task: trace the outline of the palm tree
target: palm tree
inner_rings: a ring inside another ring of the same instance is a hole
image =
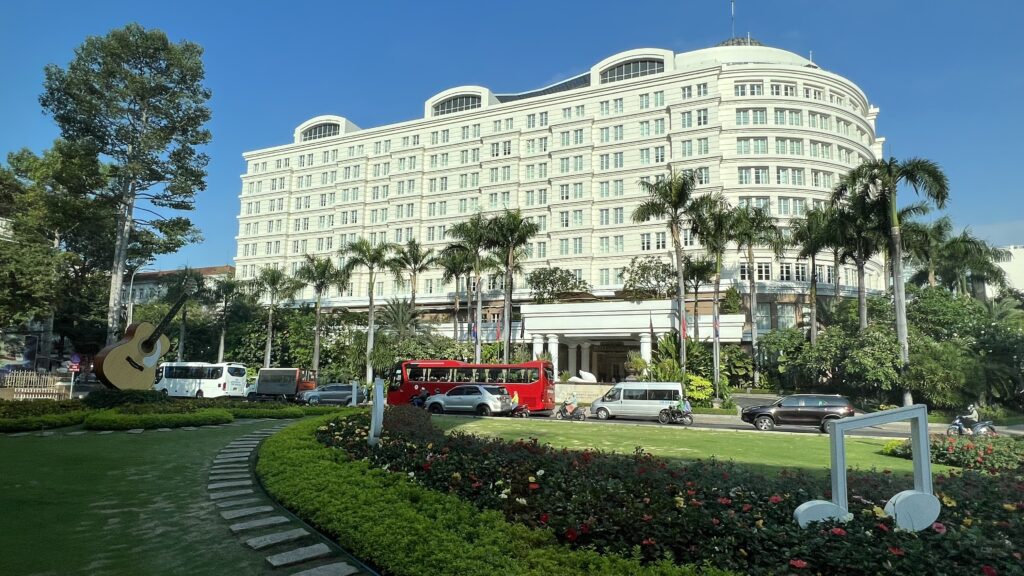
[[[792,240],[799,249],[799,257],[810,259],[811,276],[810,291],[810,319],[809,339],[812,346],[816,345],[817,339],[817,288],[818,282],[816,262],[818,253],[834,245],[835,231],[838,224],[835,220],[833,209],[813,209],[807,212],[804,218],[795,219],[791,221],[792,233]],[[834,266],[834,279],[838,282],[838,266]],[[834,297],[839,297],[837,288]]]
[[[419,313],[412,304],[410,300],[402,299],[389,299],[381,312],[381,324],[388,327],[399,340],[414,336],[422,330],[419,321]]]
[[[487,222],[480,212],[466,220],[453,225],[448,231],[448,236],[457,241],[442,250],[442,255],[449,254],[461,254],[472,263],[472,270],[475,282],[476,298],[476,305],[474,325],[477,332],[474,353],[475,363],[479,363],[481,359],[481,341],[480,326],[482,319],[482,287],[481,278],[484,271],[490,267],[485,252],[488,240]]]
[[[502,334],[504,342],[503,360],[506,364],[510,361],[513,279],[513,273],[526,253],[526,247],[529,242],[539,231],[537,224],[531,220],[524,219],[519,209],[512,211],[506,209],[502,214],[489,220],[487,224],[485,247],[493,251],[496,258],[500,256],[501,266],[504,272],[504,301]]]
[[[910,185],[919,196],[923,192],[927,200],[943,209],[948,198],[948,179],[937,163],[926,159],[914,158],[902,161],[892,158],[863,163],[844,175],[833,194],[838,197],[861,195],[880,200],[888,206],[886,227],[882,230],[890,244],[890,259],[893,268],[894,304],[897,335],[899,341],[902,369],[904,373],[909,363],[909,347],[907,323],[905,290],[902,273],[903,257],[899,213],[897,207],[897,191],[901,184]],[[904,389],[904,405],[911,405],[913,401],[910,389]]]
[[[344,246],[339,251],[339,255],[347,259],[342,269],[346,275],[351,275],[352,271],[358,267],[365,267],[368,273],[367,286],[369,300],[368,311],[368,324],[366,358],[366,385],[372,385],[373,377],[373,368],[372,357],[374,341],[374,299],[375,277],[377,272],[387,269],[391,254],[394,249],[394,245],[389,243],[371,244],[369,240],[361,237],[355,241]]]
[[[885,204],[864,196],[858,196],[849,199],[846,203],[832,205],[836,211],[834,231],[842,247],[842,258],[853,262],[857,270],[857,281],[859,324],[861,330],[867,328],[868,322],[865,273],[867,262],[879,252],[884,245],[884,237],[881,233],[879,223],[885,208]]]
[[[785,242],[775,218],[770,215],[767,210],[749,205],[745,205],[735,210],[732,220],[731,238],[737,244],[737,250],[746,253],[747,276],[749,294],[748,317],[751,328],[751,342],[755,359],[757,358],[758,339],[756,318],[757,298],[755,271],[754,248],[764,246],[770,248],[778,258],[784,249]],[[754,388],[759,387],[759,366],[755,360],[753,377]]]
[[[938,279],[936,271],[943,247],[949,242],[953,227],[952,221],[947,215],[928,223],[913,221],[903,223],[906,250],[910,260],[922,268],[910,280],[916,284],[920,284],[921,276],[924,275],[928,285],[932,287],[937,286]]]
[[[322,298],[333,285],[341,292],[347,289],[349,277],[343,270],[337,268],[331,258],[322,258],[306,253],[304,262],[296,272],[295,278],[306,286],[312,287],[315,297],[315,316],[314,343],[312,363],[312,369],[315,377],[319,377],[319,368],[321,329],[321,312]]]
[[[713,193],[696,199],[691,210],[691,223],[693,232],[703,246],[706,254],[714,260],[713,285],[713,380],[716,398],[720,398],[720,347],[719,312],[722,262],[731,239],[732,222],[735,212],[721,193]]]
[[[224,362],[225,342],[229,320],[232,315],[248,295],[244,289],[245,283],[236,279],[232,276],[214,279],[211,297],[219,306],[219,319],[220,329],[217,362]]]
[[[685,271],[683,259],[683,248],[681,238],[682,229],[693,204],[696,185],[696,178],[692,169],[680,172],[672,172],[667,179],[659,180],[655,182],[641,181],[639,186],[650,196],[633,210],[631,218],[634,223],[643,223],[656,218],[665,218],[672,239],[677,277],[677,307],[679,312],[680,342],[679,358],[684,389],[687,381],[686,370],[687,335],[684,329],[686,316],[685,301]]]
[[[962,294],[968,294],[980,300],[988,300],[985,291],[985,284],[1006,286],[1006,272],[997,264],[1008,260],[1012,257],[1009,251],[996,247],[976,237],[967,230],[963,230],[960,234],[948,239],[939,249],[938,275],[946,286]]]
[[[394,256],[389,260],[388,267],[392,270],[397,283],[404,284],[407,275],[411,289],[410,304],[415,307],[418,277],[432,267],[437,259],[433,249],[424,250],[422,245],[415,238],[410,238],[406,244],[396,248]]]
[[[187,297],[195,301],[204,301],[208,299],[208,294],[204,282],[204,278],[201,273],[194,269],[186,266],[172,274],[166,285],[165,301],[173,303],[188,293]],[[181,321],[179,325],[179,336],[177,346],[177,362],[183,362],[187,330],[187,321],[188,301],[181,308]]]
[[[280,302],[293,299],[302,287],[302,283],[290,277],[282,269],[266,267],[259,271],[258,276],[249,283],[249,289],[258,299],[267,299],[267,331],[264,360],[264,368],[270,368],[273,333],[273,314],[276,307]]]
[[[713,259],[705,257],[694,257],[687,255],[684,259],[684,264],[686,271],[685,282],[694,295],[694,340],[699,342],[701,340],[700,336],[698,306],[699,288],[713,280],[716,270],[716,263]]]
[[[467,253],[457,252],[443,252],[437,259],[436,264],[442,269],[442,282],[446,284],[454,281],[455,287],[454,291],[453,338],[458,340],[460,332],[460,325],[459,312],[460,306],[459,279],[465,277],[465,285],[467,289],[467,298],[470,293],[468,289],[472,272],[472,261]],[[471,306],[471,302],[467,302],[467,308]]]

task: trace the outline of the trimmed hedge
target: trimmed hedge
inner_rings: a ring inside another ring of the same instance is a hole
[[[14,419],[82,411],[86,408],[80,400],[57,400],[42,399],[38,400],[20,400],[10,401],[0,400],[0,419]]]
[[[496,511],[479,511],[473,505],[453,495],[432,491],[409,481],[406,476],[372,468],[368,462],[351,460],[344,451],[328,449],[317,442],[314,433],[330,419],[321,418],[297,424],[265,440],[261,448],[256,470],[266,490],[288,508],[337,539],[341,545],[388,574],[418,576],[426,572],[439,576],[491,576],[497,574],[548,576],[561,573],[582,573],[613,576],[625,574],[658,576],[715,575],[730,574],[717,569],[675,565],[667,560],[644,566],[636,560],[585,550],[572,550],[557,543],[552,532],[509,523]]]
[[[171,398],[159,391],[151,390],[129,390],[101,389],[90,392],[83,400],[83,404],[91,408],[99,409],[112,408],[132,404],[157,404],[174,402]]]
[[[230,408],[228,411],[236,418],[277,418],[282,419],[301,418],[306,415],[301,407],[288,407],[272,409],[264,408]]]
[[[17,432],[37,430],[45,428],[57,428],[81,424],[90,412],[81,410],[80,411],[46,414],[38,416],[29,416],[17,418],[6,418],[0,419],[0,432]]]
[[[228,410],[204,409],[189,413],[125,414],[114,410],[99,411],[88,415],[85,419],[85,428],[92,430],[117,430],[167,428],[222,424],[231,422],[235,419]]]

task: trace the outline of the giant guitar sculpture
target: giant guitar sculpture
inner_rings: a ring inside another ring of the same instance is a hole
[[[159,360],[169,349],[170,341],[163,333],[167,325],[185,303],[190,294],[195,288],[195,282],[190,280],[186,284],[181,296],[157,326],[147,322],[134,323],[128,326],[122,339],[104,348],[95,358],[95,368],[98,378],[108,386],[119,389],[147,390],[153,386],[155,379],[155,373]]]

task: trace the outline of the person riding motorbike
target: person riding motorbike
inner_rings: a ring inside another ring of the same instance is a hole
[[[563,404],[566,408],[566,413],[571,414],[575,411],[578,400],[574,391],[563,401]]]
[[[963,423],[965,427],[969,430],[973,428],[978,422],[980,418],[977,408],[974,404],[970,404],[967,408],[967,412],[963,415],[964,417]]]

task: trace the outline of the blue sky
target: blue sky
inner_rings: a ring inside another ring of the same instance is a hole
[[[48,147],[59,132],[37,104],[46,63],[65,65],[87,35],[99,35],[133,21],[203,45],[212,114],[207,185],[192,216],[206,241],[158,259],[159,268],[229,264],[234,254],[242,152],[290,142],[294,127],[316,114],[339,114],[364,128],[421,117],[423,101],[446,88],[477,83],[499,92],[524,92],[582,72],[605,57],[630,48],[653,47],[684,51],[712,46],[730,36],[729,0],[679,0],[671,2],[417,2],[211,2],[132,2],[23,2],[8,4],[0,21],[0,156],[25,146],[38,152]],[[1021,40],[1024,2],[1007,0],[972,3],[950,0],[862,0],[858,2],[826,2],[819,0],[739,0],[736,11],[736,33],[813,58],[816,63],[857,83],[881,111],[877,127],[895,157],[922,156],[939,162],[950,177],[952,198],[947,210],[956,222],[999,244],[1024,244],[1024,198],[1015,167],[1024,130],[1024,44]]]

